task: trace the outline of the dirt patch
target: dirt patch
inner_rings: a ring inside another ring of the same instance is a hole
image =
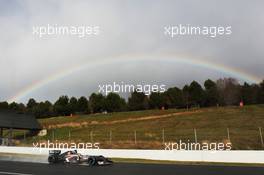
[[[133,122],[138,121],[153,120],[157,119],[166,118],[183,115],[188,115],[196,113],[199,113],[203,111],[199,110],[198,110],[196,111],[180,112],[168,114],[152,116],[141,117],[135,118],[131,118],[118,120],[112,121],[106,121],[98,122],[100,121],[80,122],[72,122],[60,124],[56,124],[52,125],[44,126],[45,128],[50,129],[60,128],[67,127],[85,127],[93,125],[110,125],[122,123]]]

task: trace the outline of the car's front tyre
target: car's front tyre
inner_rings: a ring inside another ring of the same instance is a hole
[[[49,156],[48,158],[48,162],[51,164],[56,163],[56,158],[53,156]]]

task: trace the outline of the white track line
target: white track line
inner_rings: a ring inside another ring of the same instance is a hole
[[[4,172],[0,171],[0,174],[13,175],[33,175],[31,174],[27,174],[14,172]]]

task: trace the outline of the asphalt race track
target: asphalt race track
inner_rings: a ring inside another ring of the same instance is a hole
[[[120,163],[109,166],[99,167],[92,167],[73,165],[53,165],[37,163],[16,162],[8,161],[0,161],[0,174],[17,175],[30,175],[34,174],[39,175],[74,175],[81,174],[104,175],[168,175],[172,174],[185,175],[264,175],[264,167],[245,167],[217,166],[179,165],[152,164],[134,164]]]

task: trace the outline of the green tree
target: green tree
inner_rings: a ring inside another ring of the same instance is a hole
[[[52,103],[49,101],[47,100],[44,102],[47,109],[46,113],[47,111],[47,116],[46,114],[47,117],[54,116],[54,107]]]
[[[184,101],[184,97],[183,92],[182,90],[176,87],[172,87],[174,88],[170,88],[166,91],[164,93],[166,104],[169,106],[167,107],[173,108],[182,107],[185,105]]]
[[[89,105],[92,113],[104,112],[102,111],[106,110],[105,105],[105,98],[101,93],[95,94],[97,93],[92,93],[90,97],[89,98]]]
[[[109,93],[106,97],[105,101],[106,109],[107,111],[112,112],[124,111],[126,108],[126,104],[125,100],[118,95],[119,94],[113,93]]]
[[[129,97],[128,102],[128,106],[129,110],[135,111],[136,110],[143,110],[148,109],[148,99],[146,95],[142,92],[133,91],[135,92],[131,93],[131,97]]]
[[[204,82],[205,91],[204,95],[205,99],[204,100],[205,106],[216,106],[219,102],[219,94],[216,83],[213,81],[209,79]]]
[[[52,104],[48,101],[44,101],[46,102],[40,102],[38,105],[34,106],[32,110],[35,117],[38,118],[42,118],[51,117],[53,114],[53,109]]]
[[[152,92],[150,96],[149,97],[149,107],[152,109],[159,109],[164,106],[165,106],[165,101],[164,94],[157,92]]]
[[[19,103],[13,102],[9,104],[8,109],[21,113],[26,113],[26,108],[24,104],[23,103]]]
[[[55,112],[59,115],[61,115],[65,116],[70,114],[70,109],[68,103],[69,103],[69,99],[68,96],[60,96],[62,97],[58,97],[60,98],[55,102],[54,107]]]
[[[250,104],[257,104],[258,100],[258,96],[259,88],[258,86],[254,84],[250,85],[249,84],[245,82],[241,88],[241,98],[244,103],[245,104],[249,105]]]
[[[18,112],[22,113],[26,113],[26,107],[23,103],[19,103],[18,106]]]
[[[197,105],[202,106],[203,104],[204,95],[204,91],[199,83],[195,81],[193,81],[190,85],[188,91],[189,89],[190,101],[192,105]]]
[[[31,98],[28,100],[27,107],[29,110],[36,106],[37,106],[38,103],[37,103],[35,99]]]
[[[78,101],[76,97],[71,97],[69,101],[69,105],[68,103],[69,109],[71,114],[75,114],[78,110]]]
[[[16,111],[19,111],[19,104],[15,102],[13,102],[9,104],[9,109]]]
[[[77,104],[78,108],[78,112],[85,113],[89,113],[88,106],[88,101],[86,97],[83,96],[79,98]]]
[[[263,104],[264,104],[264,79],[259,85],[258,101],[258,103]]]

